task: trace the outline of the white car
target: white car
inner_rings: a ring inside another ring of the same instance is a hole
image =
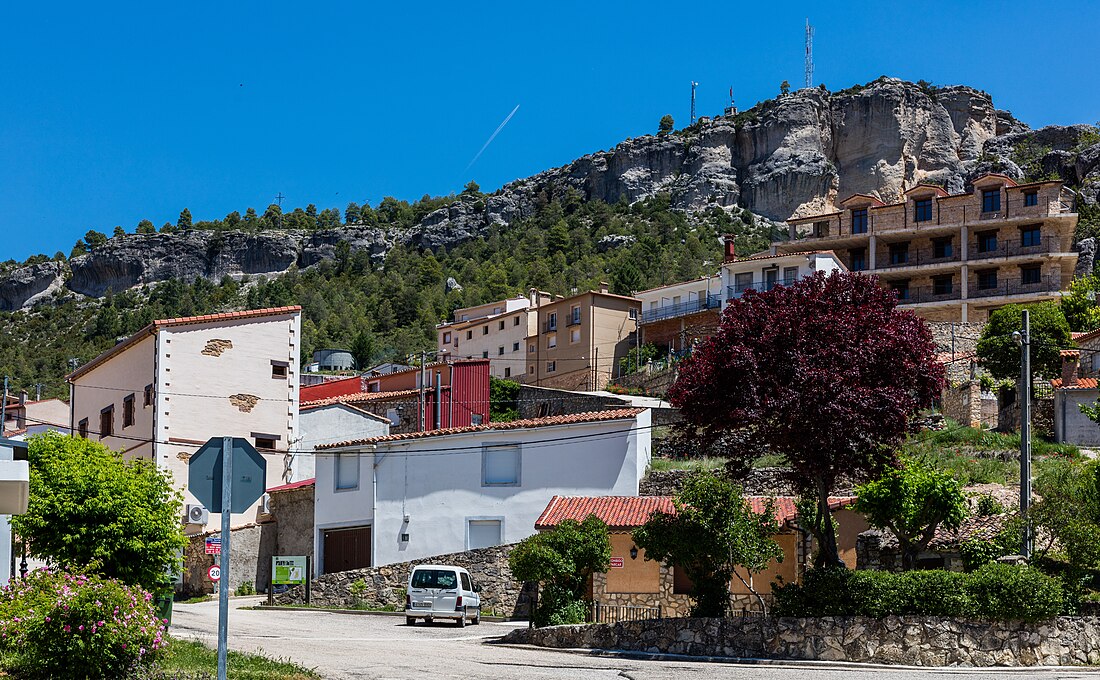
[[[407,625],[414,625],[417,619],[424,619],[428,624],[437,619],[454,619],[459,628],[465,626],[468,618],[473,625],[480,624],[480,586],[474,585],[468,571],[460,567],[445,565],[421,565],[414,568],[408,580],[405,612]]]

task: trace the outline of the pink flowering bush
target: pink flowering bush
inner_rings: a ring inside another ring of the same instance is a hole
[[[38,570],[0,590],[0,651],[7,671],[18,677],[41,678],[120,678],[153,659],[165,644],[165,624],[157,618],[151,594],[139,587],[125,585],[113,579],[46,570]]]

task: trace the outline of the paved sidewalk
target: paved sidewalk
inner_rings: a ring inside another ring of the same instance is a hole
[[[354,678],[404,679],[423,678],[467,678],[477,680],[536,680],[554,678],[626,678],[630,680],[780,680],[899,680],[937,678],[993,680],[1000,677],[1100,680],[1099,675],[1087,670],[998,669],[989,672],[960,669],[928,670],[838,667],[829,665],[737,665],[679,660],[651,660],[499,645],[490,642],[523,623],[486,623],[461,629],[447,624],[404,626],[404,618],[389,616],[353,616],[327,612],[242,610],[236,608],[260,603],[263,599],[234,598],[230,615],[230,645],[233,649],[286,658],[315,669],[324,677],[338,680]],[[216,646],[218,602],[175,605],[171,634],[184,638],[193,637]]]

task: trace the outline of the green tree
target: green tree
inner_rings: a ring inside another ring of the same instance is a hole
[[[1036,478],[1035,487],[1036,493],[1041,499],[1032,507],[1030,516],[1035,526],[1042,529],[1035,534],[1056,539],[1056,543],[1048,543],[1047,547],[1039,546],[1038,552],[1048,552],[1056,547],[1072,566],[1083,569],[1100,569],[1100,461],[1078,462],[1058,459],[1043,466]]]
[[[12,517],[14,531],[28,543],[31,553],[67,568],[98,573],[152,590],[161,587],[167,566],[179,566],[179,553],[186,543],[181,522],[182,495],[172,486],[170,478],[151,461],[136,459],[128,461],[98,442],[48,432],[29,439],[30,499],[27,514]]]
[[[761,572],[773,561],[782,561],[784,551],[772,537],[780,531],[773,502],[769,501],[761,514],[755,513],[743,497],[740,487],[710,474],[697,473],[688,479],[674,501],[675,513],[655,512],[644,525],[632,532],[635,543],[646,551],[646,560],[656,560],[685,571],[695,584],[696,592],[692,616],[718,617],[727,616],[731,609],[730,584],[733,578],[739,579],[757,600],[763,611],[767,611],[765,602],[753,584],[752,575]]]
[[[77,240],[70,252],[69,258],[75,258],[81,255],[87,254],[88,250],[87,246],[84,240]]]
[[[509,556],[509,565],[514,577],[521,581],[533,582],[539,585],[539,601],[534,617],[537,626],[583,623],[586,606],[584,600],[589,579],[596,572],[605,573],[609,566],[611,550],[607,525],[593,514],[581,521],[565,520],[551,530],[528,537],[515,546]]]
[[[113,231],[112,237],[120,237],[125,236],[126,233],[122,227],[116,225]]]
[[[88,251],[91,251],[107,243],[108,239],[106,235],[101,232],[93,230],[89,230],[84,236],[84,240]]]
[[[658,132],[660,134],[667,134],[674,130],[674,119],[670,114],[666,114],[660,118]]]
[[[990,314],[989,321],[983,330],[976,348],[985,368],[995,377],[1001,379],[1018,378],[1020,371],[1020,351],[1011,334],[1022,329],[1022,305],[1009,304]],[[1054,377],[1060,375],[1061,369],[1060,349],[1069,347],[1071,343],[1070,327],[1058,304],[1050,301],[1027,306],[1030,312],[1030,334],[1031,364],[1034,372],[1045,377]]]
[[[373,358],[377,351],[375,339],[372,333],[366,330],[360,330],[356,335],[350,347],[350,351],[355,359],[357,367],[364,370],[373,364]]]
[[[1094,273],[1087,276],[1075,278],[1070,285],[1069,292],[1063,295],[1059,302],[1060,308],[1067,321],[1071,330],[1080,332],[1093,330],[1100,327],[1100,308],[1097,303],[1097,295],[1100,290],[1100,275]]]
[[[786,80],[783,80],[780,85],[780,91],[781,95],[786,95],[790,93],[791,87],[790,83]]]
[[[967,502],[958,482],[951,474],[930,467],[914,459],[907,459],[898,467],[887,470],[881,477],[856,488],[858,498],[855,510],[864,514],[871,526],[888,530],[896,536],[902,549],[903,567],[908,570],[914,568],[917,556],[925,549],[939,527],[956,529],[967,516]]]
[[[509,422],[519,419],[519,406],[518,401],[520,384],[512,380],[503,379],[490,376],[490,422]]]
[[[149,219],[144,219],[139,222],[136,229],[136,233],[141,234],[152,234],[156,233],[156,229],[154,225]]]
[[[180,214],[176,224],[177,228],[182,230],[191,229],[193,225],[192,219],[192,215],[189,209],[185,207]]]
[[[360,223],[361,219],[360,206],[354,202],[349,202],[347,205],[344,213],[346,224],[351,225]]]
[[[475,181],[472,180],[465,185],[462,193],[470,195],[477,195],[481,194],[481,190],[479,184]]]

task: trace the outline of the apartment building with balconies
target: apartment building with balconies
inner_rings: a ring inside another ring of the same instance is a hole
[[[454,312],[454,320],[437,325],[438,357],[441,361],[460,359],[490,359],[490,374],[495,377],[521,380],[525,377],[527,362],[525,349],[527,338],[536,334],[537,317],[532,306],[540,300],[551,300],[548,294],[535,292],[531,298],[521,296],[478,306],[459,309]]]
[[[905,192],[903,201],[887,205],[873,195],[855,194],[840,202],[841,211],[788,220],[789,240],[773,243],[773,251],[780,253],[826,248],[834,252],[849,270],[877,275],[883,284],[898,292],[899,304],[932,321],[984,321],[992,310],[1010,303],[1029,303],[1058,298],[1071,281],[1078,257],[1072,243],[1077,220],[1073,196],[1058,180],[1020,184],[1001,174],[988,174],[973,180],[970,192],[952,195],[935,185],[919,184]]]
[[[640,323],[641,343],[654,345],[676,352],[684,351],[697,340],[711,335],[717,328],[723,296],[721,275],[711,275],[688,281],[671,284],[639,292],[634,295],[641,301]]]
[[[638,330],[641,305],[638,299],[609,293],[607,283],[601,283],[599,290],[589,291],[568,297],[533,295],[535,312],[537,316],[537,332],[527,339],[527,384],[573,390],[602,390],[617,372],[621,360],[639,341]]]

